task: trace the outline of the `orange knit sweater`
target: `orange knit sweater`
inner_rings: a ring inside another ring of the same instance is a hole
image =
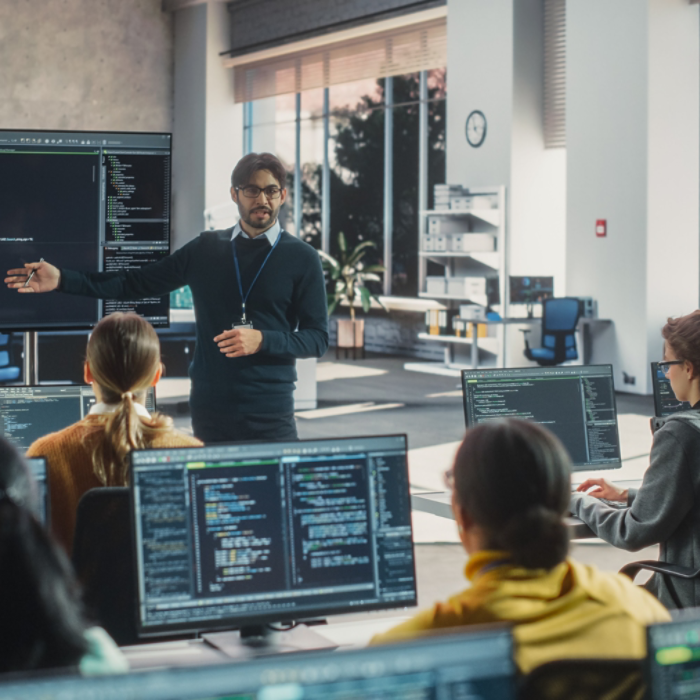
[[[65,549],[71,555],[76,519],[77,506],[81,497],[87,490],[104,486],[94,474],[91,454],[95,439],[99,439],[100,432],[93,432],[95,427],[105,423],[108,415],[91,415],[60,431],[44,436],[33,443],[26,453],[28,457],[41,456],[46,457],[48,465],[52,535]],[[163,447],[200,446],[201,442],[195,438],[173,430],[154,435],[149,447]],[[86,444],[88,435],[90,435],[89,444]]]

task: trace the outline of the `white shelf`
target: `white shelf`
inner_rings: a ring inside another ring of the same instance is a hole
[[[498,251],[484,251],[462,252],[440,251],[419,251],[419,257],[453,257],[472,258],[476,255],[494,254]]]
[[[496,227],[500,226],[501,216],[500,209],[490,209],[484,208],[482,209],[460,210],[453,209],[443,210],[424,210],[420,212],[421,215],[430,216],[472,216],[492,225]]]
[[[444,295],[436,294],[432,294],[425,292],[419,292],[419,297],[423,298],[432,299],[440,299],[449,300],[470,302],[472,300],[467,297],[459,297],[451,295],[443,294]]]

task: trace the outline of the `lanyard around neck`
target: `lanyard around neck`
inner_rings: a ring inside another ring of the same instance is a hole
[[[238,236],[234,237],[232,241],[233,254],[237,280],[240,295],[242,302],[242,323],[246,324],[246,303],[251,291],[262,271],[280,240],[281,236],[281,230],[277,238],[268,253],[245,294],[243,292],[241,277],[235,242]]]

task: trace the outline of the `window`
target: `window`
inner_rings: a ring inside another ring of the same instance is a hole
[[[326,247],[331,254],[337,254],[337,236],[342,230],[351,246],[368,240],[376,243],[366,257],[367,264],[386,263],[385,248],[390,248],[392,277],[384,283],[384,292],[399,296],[418,296],[418,241],[419,211],[422,191],[426,208],[431,208],[434,184],[445,181],[445,124],[446,70],[440,69],[379,79],[367,79],[305,91],[301,93],[257,100],[246,104],[245,142],[247,151],[267,150],[277,154],[289,170],[288,198],[282,223],[289,230],[318,248]],[[294,215],[294,182],[299,177],[301,206]],[[427,141],[423,178],[419,165],[422,138]],[[428,124],[423,135],[420,127],[422,110]],[[385,155],[390,154],[392,166],[389,173],[385,167]],[[390,99],[387,105],[386,86],[391,81]],[[426,91],[421,93],[421,80],[425,81]],[[328,186],[324,193],[324,170]]]

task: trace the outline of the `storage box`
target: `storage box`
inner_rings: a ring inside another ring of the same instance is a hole
[[[469,229],[469,225],[466,217],[458,216],[428,216],[428,234],[439,234],[466,233]]]
[[[446,279],[443,277],[431,276],[426,277],[426,290],[427,294],[445,295],[446,291]]]
[[[421,236],[421,250],[425,252],[431,252],[435,250],[435,236],[429,234],[425,234]]]
[[[493,252],[496,247],[496,240],[493,235],[486,233],[454,233],[450,235],[449,248],[452,252]]]
[[[486,319],[486,307],[479,304],[459,304],[459,317],[466,321],[472,320],[485,321]]]
[[[482,277],[453,277],[447,279],[447,294],[454,297],[470,299],[474,296],[486,297],[486,279]]]
[[[444,252],[448,250],[448,239],[446,235],[441,235],[437,234],[432,236],[434,241],[433,250],[436,252]]]

